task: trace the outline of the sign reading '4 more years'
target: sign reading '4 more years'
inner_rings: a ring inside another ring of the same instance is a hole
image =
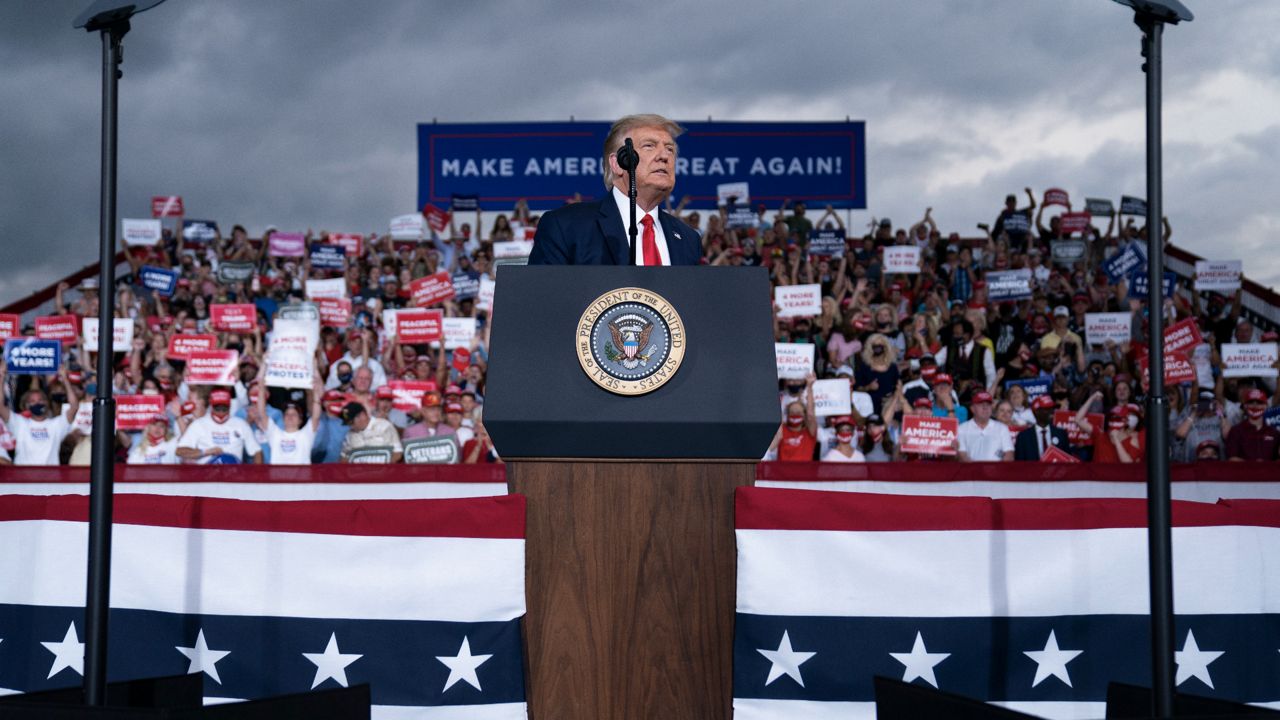
[[[801,317],[814,317],[821,314],[821,284],[804,284],[802,285],[781,286],[775,287],[775,303],[778,307],[778,317],[782,318]]]

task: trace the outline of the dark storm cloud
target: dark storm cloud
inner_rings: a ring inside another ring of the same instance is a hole
[[[1047,147],[977,178],[951,178],[951,168],[999,160],[1004,151],[1000,127],[966,128],[967,116],[1017,119],[1049,107],[1056,110],[1046,122],[1067,125],[1142,108],[1137,31],[1119,5],[1092,0],[1059,3],[994,0],[983,2],[777,4],[759,9],[736,3],[657,3],[639,11],[599,3],[283,2],[171,0],[138,18],[126,42],[120,118],[120,216],[146,216],[152,194],[183,194],[190,215],[262,229],[270,222],[286,229],[377,230],[415,203],[417,122],[601,119],[651,108],[678,118],[868,120],[871,211],[910,222],[930,203],[962,232],[992,215],[1006,191],[1060,184],[1117,195],[1120,186],[1141,188],[1141,140],[1092,152]],[[0,197],[1,303],[51,282],[96,258],[100,42],[69,24],[86,1],[27,3],[0,27],[1,162],[8,172]],[[1205,4],[1196,21],[1166,34],[1168,93],[1226,69],[1279,66],[1270,28],[1280,26],[1276,4]],[[1168,198],[1191,202],[1212,197],[1177,227],[1239,234],[1264,202],[1258,195],[1275,180],[1263,134],[1257,146],[1216,163],[1194,163],[1168,182]],[[908,138],[894,131],[908,120],[929,130]]]

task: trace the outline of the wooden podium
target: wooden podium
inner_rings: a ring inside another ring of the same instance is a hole
[[[736,552],[733,528],[733,489],[752,482],[756,465],[779,424],[768,277],[760,268],[507,267],[500,268],[484,421],[507,465],[511,490],[528,496],[525,639],[529,714],[535,720],[653,718],[728,719],[731,715]],[[687,330],[688,348],[684,362],[672,379],[651,394],[618,396],[593,384],[579,364],[574,341],[578,322],[587,306],[604,292],[623,287],[643,287],[661,295],[677,309]]]

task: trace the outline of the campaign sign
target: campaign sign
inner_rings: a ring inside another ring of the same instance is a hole
[[[219,331],[242,332],[252,332],[257,324],[255,305],[250,304],[212,304],[209,309],[212,329]]]
[[[315,300],[323,298],[345,298],[347,294],[346,280],[342,278],[332,278],[330,279],[309,279],[305,281],[305,295],[308,300]]]
[[[1070,204],[1068,192],[1059,188],[1052,188],[1044,191],[1043,205],[1047,206],[1056,205],[1069,207]]]
[[[814,317],[821,314],[821,286],[817,284],[804,284],[788,286],[776,286],[775,291],[774,304],[779,307],[777,316],[781,318],[802,317]]]
[[[920,259],[921,251],[919,247],[914,245],[896,245],[884,247],[882,271],[887,274],[901,273],[908,274],[918,274],[920,270]]]
[[[451,195],[450,207],[455,211],[474,211],[479,210],[479,203],[478,196],[474,194],[459,194],[455,193]]]
[[[726,211],[724,224],[726,228],[733,229],[748,229],[756,227],[758,222],[756,213],[748,206],[735,205]]]
[[[1076,411],[1070,410],[1055,410],[1053,414],[1052,425],[1063,430],[1067,433],[1069,444],[1073,447],[1083,447],[1090,446],[1092,441],[1092,433],[1083,431],[1074,421]],[[1105,416],[1101,413],[1088,413],[1086,417],[1092,427],[1096,428],[1105,427]]]
[[[58,340],[65,344],[75,344],[80,336],[79,317],[75,315],[55,315],[35,318],[34,324],[36,338],[51,340]]]
[[[171,296],[176,288],[179,275],[179,271],[161,268],[148,265],[144,265],[139,271],[139,280],[143,286],[165,297]]]
[[[1051,241],[1051,254],[1053,262],[1064,265],[1069,265],[1086,260],[1088,249],[1086,241],[1078,239]]]
[[[1107,199],[1090,198],[1086,198],[1086,210],[1090,215],[1108,217],[1114,213],[1114,206],[1111,200]]]
[[[301,233],[292,233],[274,232],[270,235],[268,251],[270,256],[277,257],[303,257],[306,252],[306,245],[305,236]]]
[[[113,318],[112,352],[127,352],[131,350],[134,333],[134,321],[130,318]],[[85,317],[81,323],[86,347],[91,351],[96,352],[99,344],[99,319],[94,317]]]
[[[814,367],[815,347],[812,343],[775,343],[775,355],[778,377],[784,379],[803,379],[813,372]]]
[[[1200,291],[1210,291],[1233,292],[1241,287],[1242,261],[1238,260],[1226,261],[1208,261],[1202,260],[1195,263],[1195,290]]]
[[[1032,297],[1031,284],[1032,274],[1030,269],[1023,269],[985,272],[984,278],[987,284],[987,296],[989,301],[1019,300]]]
[[[1005,216],[1003,227],[1005,231],[1011,233],[1028,233],[1030,230],[1030,218],[1025,212],[1015,212]]]
[[[395,334],[399,344],[420,344],[434,342],[442,339],[443,329],[443,314],[442,310],[410,309],[397,311],[395,318]]]
[[[439,304],[454,297],[455,293],[451,277],[447,271],[441,271],[434,274],[417,279],[409,283],[408,289],[412,300],[412,304],[418,307],[428,307]]]
[[[314,368],[314,355],[291,345],[277,347],[274,341],[265,359],[266,366],[263,381],[269,387],[275,387],[299,389],[309,389],[313,386]]]
[[[472,299],[476,298],[479,292],[480,278],[479,274],[473,275],[467,272],[458,272],[451,277],[455,298],[459,300]]]
[[[422,241],[425,231],[425,218],[420,212],[393,217],[389,223],[389,229],[392,239]]]
[[[1188,350],[1201,344],[1202,338],[1199,328],[1194,318],[1187,318],[1165,328],[1163,345],[1165,354]]]
[[[1060,229],[1065,233],[1082,233],[1090,226],[1091,216],[1088,212],[1067,212],[1059,216]]]
[[[851,390],[850,379],[841,377],[835,379],[817,380],[812,383],[812,390],[814,401],[814,414],[819,417],[846,415],[852,413]]]
[[[524,123],[443,124],[425,123],[418,125],[419,177],[417,206],[449,203],[454,193],[476,194],[482,209],[508,211],[515,199],[526,198],[532,210],[546,210],[558,207],[578,193],[588,198],[601,196],[601,151],[611,123],[605,122]],[[861,122],[713,122],[681,122],[687,131],[679,138],[680,152],[674,163],[681,195],[689,194],[694,207],[713,208],[719,197],[719,184],[749,182],[751,201],[780,205],[783,200],[803,201],[815,207],[831,204],[838,208],[866,208],[865,124]]]
[[[1081,460],[1070,454],[1056,447],[1051,446],[1041,455],[1040,462],[1049,463],[1080,463]]]
[[[218,236],[218,226],[216,221],[195,219],[184,219],[182,223],[182,234],[185,241],[191,243],[206,243],[214,241]]]
[[[1145,199],[1139,198],[1132,196],[1122,196],[1121,200],[1120,215],[1129,215],[1146,216],[1147,212],[1147,203]]]
[[[393,380],[387,384],[393,393],[393,407],[398,410],[407,413],[418,410],[422,407],[422,399],[427,393],[436,390],[436,382],[423,380]]]
[[[840,258],[844,256],[846,248],[846,234],[844,229],[837,228],[833,229],[815,230],[811,232],[808,247],[809,256],[815,256],[835,258]]]
[[[190,385],[234,385],[236,381],[236,372],[240,355],[234,350],[197,350],[190,353],[186,362],[185,375],[186,382]]]
[[[493,243],[493,255],[495,259],[522,258],[526,258],[531,254],[533,247],[533,241],[529,240],[512,240],[510,241],[501,241]]]
[[[470,348],[477,332],[478,322],[475,318],[465,317],[448,317],[443,319],[442,330],[445,350],[454,350],[460,348]]]
[[[1029,399],[1033,399],[1038,396],[1050,393],[1051,379],[1038,377],[1036,378],[1030,378],[1004,381],[1006,393],[1011,386],[1021,386],[1026,393]]]
[[[227,262],[223,261],[218,265],[217,274],[217,278],[220,283],[227,284],[246,282],[250,280],[255,273],[255,263],[250,261],[236,262]]]
[[[310,248],[310,261],[312,269],[329,270],[343,270],[345,266],[345,260],[344,249],[336,245],[324,245],[316,244]]]
[[[121,219],[122,227],[122,238],[128,246],[152,246],[160,240],[162,235],[161,224],[159,220],[149,219],[126,219]]]
[[[404,462],[408,464],[454,464],[459,462],[460,452],[455,437],[451,436],[419,438],[404,442]]]
[[[56,375],[61,365],[62,343],[56,340],[18,337],[5,340],[4,352],[7,372],[11,374],[48,375]]]
[[[495,295],[495,289],[496,281],[485,275],[480,278],[476,305],[477,309],[487,311],[492,314]]]
[[[330,233],[328,241],[330,244],[342,247],[347,257],[358,256],[362,254],[363,235],[356,233]]]
[[[1118,345],[1129,341],[1131,336],[1131,328],[1132,316],[1128,313],[1085,313],[1085,333],[1087,341],[1090,345],[1103,346],[1109,341]]]
[[[366,446],[351,451],[347,458],[348,462],[352,464],[389,464],[394,456],[394,449],[390,446]]]
[[[345,298],[321,298],[314,301],[318,307],[321,324],[325,327],[344,328],[349,324],[352,310],[352,301]]]
[[[305,302],[292,302],[279,308],[277,312],[277,318],[287,320],[305,320],[317,324],[320,320],[320,310],[316,303],[307,301]]]
[[[1266,343],[1226,343],[1221,346],[1221,357],[1224,369],[1223,377],[1277,377],[1278,371],[1274,366],[1277,360],[1277,342]]]
[[[727,206],[733,204],[743,206],[748,205],[750,201],[749,188],[749,182],[739,182],[721,183],[716,186],[717,194],[717,205]]]
[[[1145,300],[1149,299],[1149,277],[1147,272],[1141,265],[1131,271],[1128,278],[1130,284],[1128,294],[1132,298]],[[1163,275],[1163,297],[1170,298],[1174,296],[1176,291],[1177,274],[1167,270]]]
[[[21,320],[18,314],[0,314],[0,339],[6,339],[21,336]]]
[[[186,334],[178,333],[170,337],[167,355],[169,359],[185,361],[189,359],[191,352],[213,350],[217,345],[217,336],[212,334]]]
[[[423,208],[422,213],[428,225],[437,233],[441,233],[449,226],[451,214],[439,208],[432,204],[428,203]]]
[[[1115,283],[1128,276],[1130,272],[1146,263],[1145,253],[1137,249],[1137,246],[1131,244],[1104,261],[1101,267],[1111,283]]]
[[[1196,379],[1195,367],[1190,361],[1187,353],[1182,351],[1164,353],[1164,385],[1175,385],[1183,383],[1194,383]],[[1139,359],[1139,372],[1143,375],[1149,377],[1150,372],[1149,363],[1149,355],[1144,354]]]
[[[1280,405],[1269,409],[1264,412],[1263,420],[1265,425],[1272,428],[1280,429]]]
[[[184,215],[184,211],[183,200],[181,196],[152,196],[151,209],[153,218],[176,217],[180,217]]]
[[[163,395],[117,395],[115,409],[116,430],[133,431],[144,430],[154,416],[159,415],[165,415],[165,403]]]
[[[935,417],[916,415],[908,415],[903,418],[900,439],[900,451],[909,453],[952,456],[956,454],[955,444],[958,432],[958,423],[955,417]]]

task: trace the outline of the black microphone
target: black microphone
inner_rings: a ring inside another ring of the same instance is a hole
[[[633,172],[637,168],[639,159],[638,154],[634,148],[631,138],[625,138],[625,144],[616,151],[616,158],[621,168],[629,172]]]

